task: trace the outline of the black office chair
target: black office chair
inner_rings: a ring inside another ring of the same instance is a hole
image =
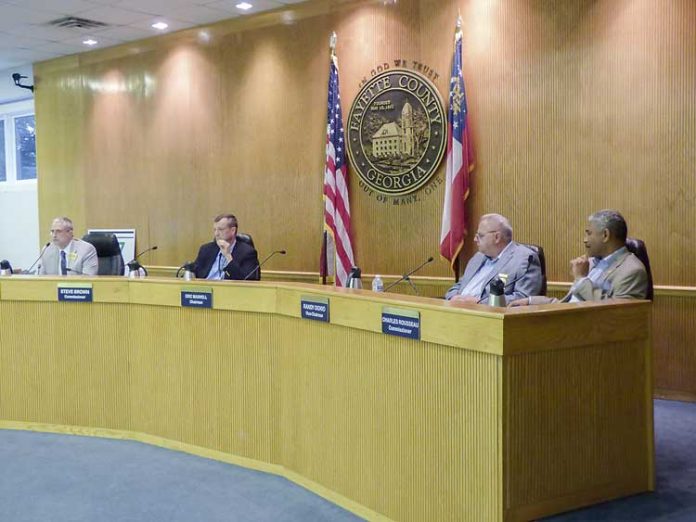
[[[252,238],[249,234],[245,233],[237,233],[236,235],[236,239],[248,244],[253,248],[255,248],[255,246]]]
[[[629,251],[638,257],[645,267],[648,279],[648,286],[646,296],[647,299],[652,301],[654,296],[653,281],[649,259],[646,246],[642,240],[635,238],[626,238],[626,246]]]
[[[541,246],[533,244],[522,244],[536,253],[539,259],[541,272],[542,276],[542,286],[540,291],[540,295],[546,295],[547,291],[547,283],[546,266],[544,250]]]
[[[250,234],[244,233],[237,233],[236,238],[237,240],[248,244],[255,249],[255,245],[254,244],[253,239]],[[261,276],[260,268],[253,273],[253,275],[248,279],[253,280],[260,280]]]
[[[83,236],[83,240],[92,244],[96,248],[98,259],[98,275],[124,275],[125,268],[120,246],[118,240],[115,235],[106,233],[93,232]]]

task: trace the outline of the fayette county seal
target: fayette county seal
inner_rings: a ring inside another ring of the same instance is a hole
[[[415,191],[426,184],[439,165],[444,154],[446,135],[446,119],[442,101],[435,86],[424,76],[408,70],[394,69],[379,74],[365,84],[356,97],[350,110],[347,136],[348,150],[352,166],[364,182],[375,191],[390,195],[404,195]]]

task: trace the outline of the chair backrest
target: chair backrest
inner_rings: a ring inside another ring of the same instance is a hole
[[[248,244],[253,248],[255,248],[254,243],[252,238],[249,234],[245,233],[237,233],[236,236],[237,240],[241,240],[240,241]]]
[[[635,238],[626,238],[626,248],[632,253],[642,262],[646,270],[648,279],[648,286],[646,296],[647,300],[653,300],[654,295],[653,282],[649,258],[645,244],[642,240]]]
[[[542,276],[542,286],[540,291],[540,295],[546,295],[547,291],[547,283],[546,266],[544,250],[541,246],[533,244],[522,244],[536,253],[539,259],[541,272]]]
[[[83,236],[83,240],[92,244],[96,248],[98,259],[98,275],[124,275],[125,270],[124,263],[119,242],[115,235],[106,233],[93,232]]]

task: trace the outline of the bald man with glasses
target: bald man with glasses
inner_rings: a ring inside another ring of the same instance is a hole
[[[481,217],[474,240],[478,247],[478,252],[470,259],[460,280],[447,292],[445,299],[455,302],[472,303],[484,303],[488,300],[490,282],[497,277],[505,282],[504,293],[506,303],[519,299],[540,294],[542,286],[542,276],[538,255],[527,247],[513,241],[513,230],[508,220],[500,214],[487,214]]]
[[[51,242],[44,250],[40,259],[41,263],[38,270],[38,275],[61,275],[65,276],[84,275],[94,276],[98,274],[98,259],[95,247],[90,243],[74,238],[73,223],[68,217],[56,217],[51,224]]]

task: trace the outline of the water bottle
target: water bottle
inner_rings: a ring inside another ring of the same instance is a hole
[[[375,292],[383,292],[384,290],[384,284],[382,280],[380,275],[375,275],[375,276],[372,281],[372,291]]]

